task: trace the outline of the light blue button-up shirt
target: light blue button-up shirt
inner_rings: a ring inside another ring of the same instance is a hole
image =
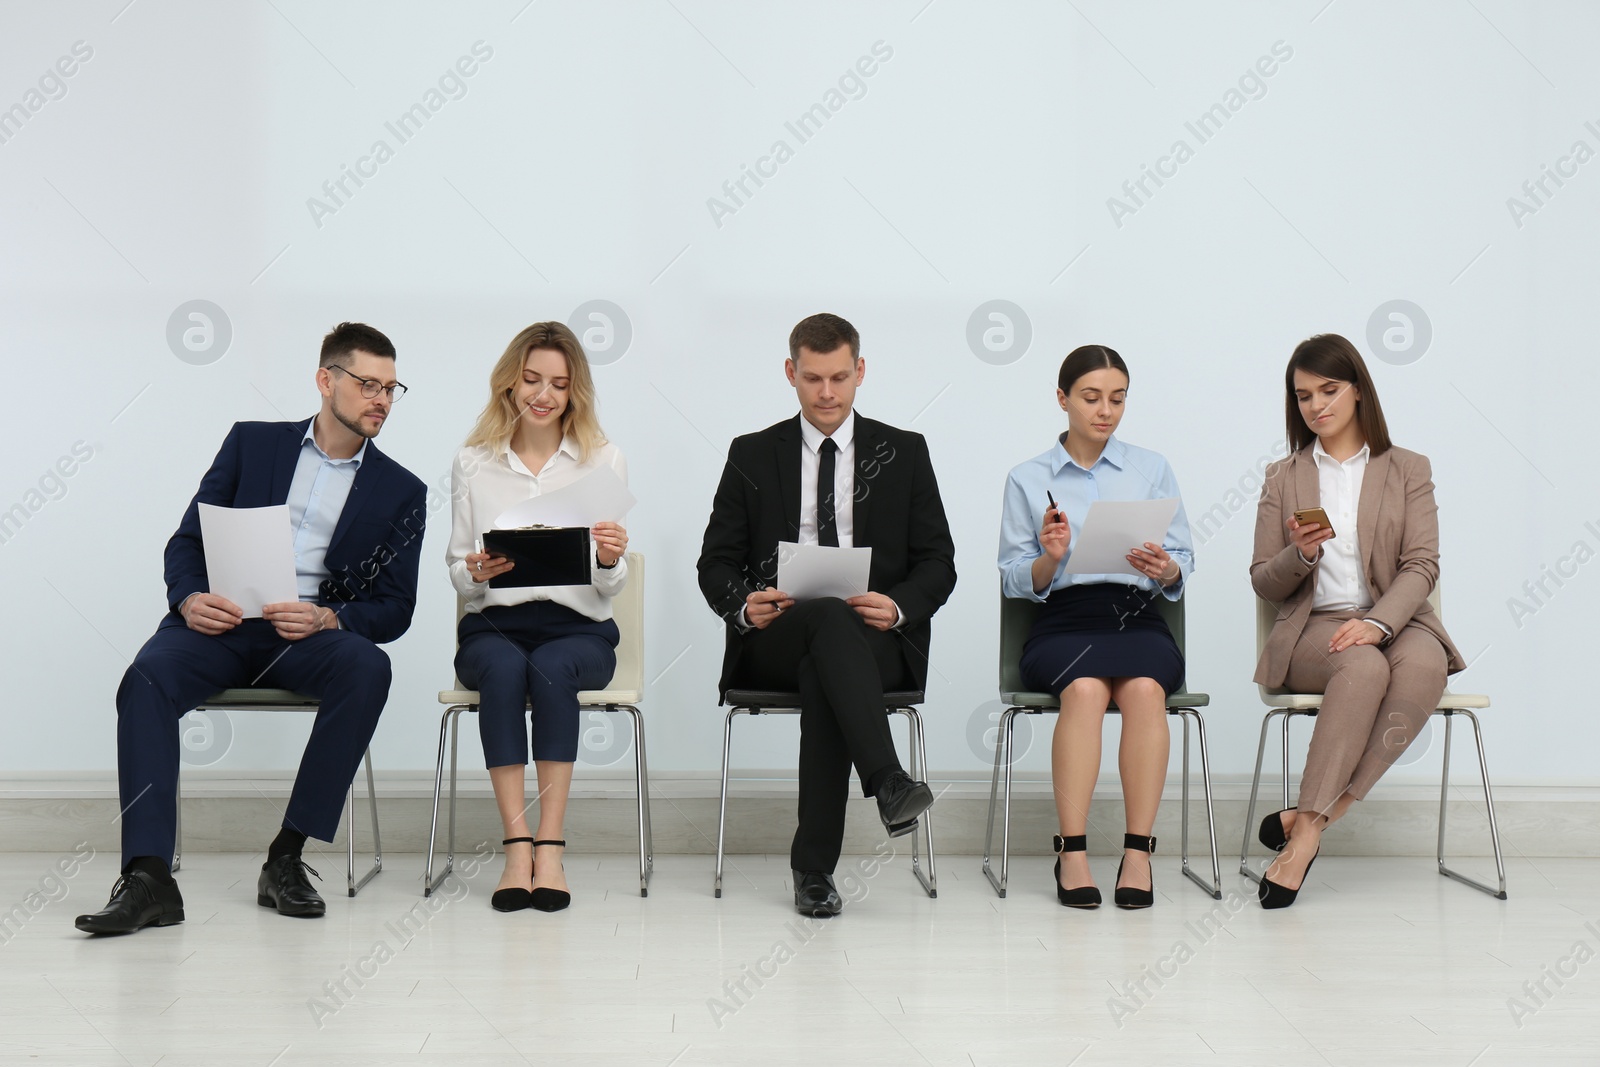
[[[314,418],[304,435],[287,499],[290,515],[299,600],[313,602],[318,601],[321,583],[331,575],[325,563],[325,555],[365,453],[366,440],[356,455],[348,459],[332,459],[314,441]]]
[[[1060,441],[1048,451],[1011,469],[1005,488],[998,558],[1005,596],[1043,602],[1050,592],[1080,583],[1120,583],[1153,592],[1158,584],[1141,574],[1068,574],[1063,570],[1072,550],[1070,546],[1045,594],[1034,592],[1031,567],[1043,553],[1039,535],[1049,503],[1045,493],[1050,492],[1069,523],[1074,537],[1082,530],[1091,502],[1098,500],[1132,500],[1178,498],[1180,502],[1163,541],[1163,548],[1179,564],[1180,578],[1162,591],[1169,600],[1177,600],[1194,565],[1191,535],[1176,478],[1164,457],[1153,451],[1122,443],[1113,434],[1096,462],[1086,470],[1077,464]]]

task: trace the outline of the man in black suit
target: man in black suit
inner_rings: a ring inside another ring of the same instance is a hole
[[[206,697],[228,687],[285,688],[319,699],[320,704],[284,819],[257,880],[257,901],[287,916],[319,917],[326,905],[307,878],[301,851],[308,836],[329,842],[337,831],[345,796],[386,701],[391,676],[389,658],[377,645],[397,639],[411,624],[426,511],[425,485],[372,444],[404,387],[395,380],[395,347],[382,333],[361,323],[342,323],[323,340],[316,380],[323,401],[316,417],[297,423],[235,423],[165,550],[169,611],[124,675],[117,697],[123,868],[106,909],[76,918],[77,929],[94,934],[130,933],[146,926],[183,922],[183,900],[170,870],[175,846],[180,718]],[[262,617],[245,618],[239,605],[210,590],[198,511],[201,503],[238,508],[288,504],[299,598],[264,606]]]
[[[791,849],[796,908],[808,916],[836,915],[843,905],[831,877],[841,851],[852,763],[891,837],[912,832],[933,798],[928,786],[907,776],[895,753],[883,702],[885,691],[925,687],[932,615],[947,600],[955,584],[954,548],[925,441],[920,435],[855,415],[852,402],[866,372],[856,329],[838,315],[818,314],[801,321],[791,332],[786,374],[800,401],[800,415],[734,440],[715,498],[698,565],[700,587],[709,604],[728,624],[728,643],[720,687],[799,691],[801,698],[798,825]],[[780,541],[873,549],[868,592],[847,599],[824,598],[798,602],[774,586]]]

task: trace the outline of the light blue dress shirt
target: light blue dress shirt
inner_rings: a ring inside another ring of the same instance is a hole
[[[1119,583],[1154,592],[1159,584],[1140,574],[1069,574],[1063,571],[1072,551],[1071,545],[1045,594],[1034,593],[1031,566],[1043,553],[1039,535],[1048,505],[1047,490],[1069,521],[1074,538],[1082,529],[1092,501],[1178,498],[1180,502],[1163,541],[1163,548],[1179,564],[1180,578],[1161,592],[1170,600],[1177,600],[1194,566],[1192,539],[1178,485],[1168,462],[1157,452],[1122,443],[1113,434],[1096,462],[1087,470],[1077,464],[1060,441],[1048,451],[1011,469],[1005,488],[998,558],[1005,596],[1044,602],[1049,592],[1077,584]]]
[[[314,418],[305,432],[287,499],[290,515],[298,594],[300,601],[316,602],[319,598],[321,583],[331,575],[324,561],[326,552],[368,446],[365,440],[356,455],[348,459],[331,459],[314,440]]]

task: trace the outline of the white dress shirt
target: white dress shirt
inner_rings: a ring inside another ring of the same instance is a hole
[[[1320,438],[1314,443],[1312,455],[1317,466],[1319,479],[1319,502],[1328,516],[1336,535],[1322,544],[1316,574],[1312,610],[1366,612],[1375,601],[1365,578],[1358,532],[1358,508],[1366,468],[1370,459],[1370,447],[1366,444],[1347,460],[1339,461],[1326,452]],[[1372,622],[1388,636],[1392,636],[1386,626]]]
[[[855,480],[855,460],[854,434],[856,417],[853,410],[831,435],[826,435],[801,415],[800,422],[802,445],[800,456],[800,527],[797,537],[798,544],[819,544],[817,519],[818,491],[822,442],[830,436],[838,448],[835,458],[835,519],[839,547],[853,547],[853,503]],[[741,609],[736,621],[740,631],[747,632],[751,629],[746,608]],[[892,628],[898,629],[905,624],[904,614],[896,603],[896,618]]]
[[[800,459],[801,520],[798,540],[800,544],[819,544],[817,517],[818,489],[822,442],[830,436],[836,445],[834,497],[837,535],[840,547],[853,547],[853,500],[855,479],[854,446],[855,415],[853,410],[831,435],[826,435],[802,416],[800,424],[803,447]]]
[[[503,512],[532,498],[572,484],[599,467],[610,466],[627,482],[626,459],[615,444],[608,442],[582,463],[577,442],[565,436],[558,449],[537,473],[531,472],[507,442],[496,451],[472,445],[459,450],[452,467],[452,530],[446,558],[453,585],[466,601],[466,610],[475,612],[491,605],[510,605],[543,599],[560,603],[598,622],[612,618],[611,600],[624,586],[627,576],[626,558],[620,559],[613,569],[600,568],[595,549],[591,548],[591,585],[492,589],[487,582],[473,582],[464,558],[477,550],[477,541]]]

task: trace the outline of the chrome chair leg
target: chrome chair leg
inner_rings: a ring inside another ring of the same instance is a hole
[[[745,708],[733,707],[728,710],[725,717],[722,754],[720,798],[714,885],[714,896],[720,899],[722,892],[727,806],[729,787],[731,728],[734,715],[746,712]]]
[[[995,768],[991,784],[991,794],[983,864],[983,871],[1000,898],[1005,898],[1007,891],[1009,848],[1009,813],[1012,781],[1013,731],[1015,716],[1025,711],[1019,707],[1011,707],[1002,712],[997,731]],[[997,799],[1000,803],[1002,826],[1000,860],[1000,872],[997,878],[992,866],[992,843]]]
[[[1261,781],[1268,734],[1274,717],[1289,715],[1288,708],[1275,708],[1268,711],[1263,719],[1242,838],[1239,873],[1259,884],[1261,875],[1251,869],[1249,863],[1249,853],[1252,829],[1255,825],[1255,814]],[[1288,761],[1287,722],[1284,724],[1284,808],[1288,806],[1287,798],[1288,788]]]
[[[1219,856],[1216,840],[1213,801],[1210,784],[1209,755],[1204,720],[1198,709],[1188,708],[1175,711],[1184,721],[1184,753],[1182,777],[1182,842],[1181,857],[1183,873],[1215,899],[1222,899]],[[1199,744],[1202,776],[1202,786],[1206,808],[1212,879],[1209,885],[1191,869],[1188,846],[1189,810],[1189,719],[1194,718]]]
[[[1441,783],[1440,810],[1437,851],[1438,870],[1440,874],[1486,893],[1499,900],[1507,899],[1505,869],[1478,718],[1471,710],[1441,710],[1445,725],[1445,737]],[[1472,724],[1498,879],[1498,889],[1456,871],[1447,866],[1444,858],[1451,753],[1452,719],[1454,715],[1465,715]]]
[[[652,846],[650,840],[648,780],[645,751],[644,726],[639,708],[632,706],[616,706],[613,710],[627,712],[632,726],[635,761],[638,829],[639,835],[639,880],[641,897],[648,896],[648,883],[653,865]]]
[[[456,734],[460,714],[467,709],[465,705],[457,705],[448,708],[441,714],[428,848],[425,867],[423,896],[431,896],[453,871],[454,849],[456,774]],[[447,734],[450,742],[450,821],[445,864],[437,876],[433,875],[445,759]]]
[[[377,814],[375,784],[369,747],[364,759],[368,789],[368,799],[374,837],[374,864],[358,881],[355,871],[355,840],[358,815],[355,783],[352,779],[349,797],[349,826],[347,834],[347,894],[352,898],[382,870],[381,841]]]
[[[919,827],[912,832],[912,871],[930,898],[937,898],[937,880],[933,839],[932,808],[919,817]],[[910,760],[913,772],[922,781],[926,782],[928,776],[925,740],[922,717],[915,707],[895,709],[907,717]],[[927,858],[927,871],[925,875],[921,868],[918,853],[918,837],[926,834]]]
[[[175,784],[176,794],[175,804],[176,826],[174,854],[170,869],[171,873],[176,873],[180,870],[183,838],[182,819],[182,801],[181,774]]]

